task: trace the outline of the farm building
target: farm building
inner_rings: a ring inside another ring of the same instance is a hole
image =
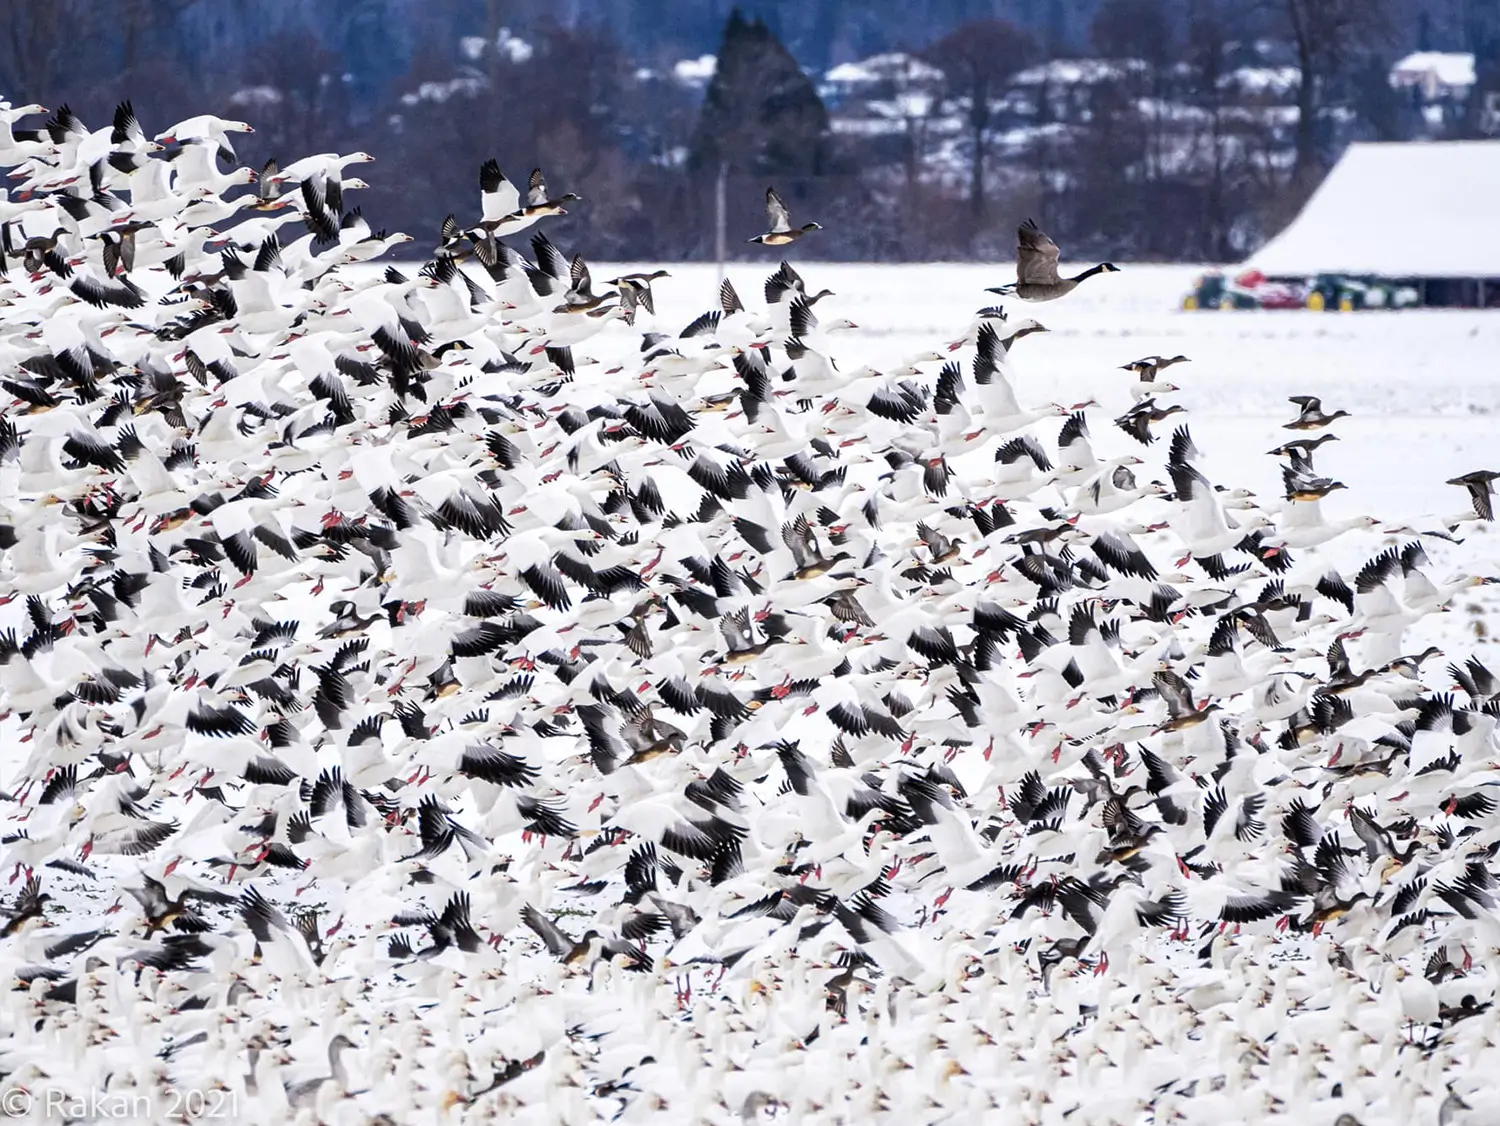
[[[1351,146],[1292,223],[1251,257],[1247,264],[1272,279],[1298,281],[1332,275],[1406,285],[1416,290],[1421,306],[1500,308],[1500,181],[1500,140],[1420,143],[1356,143]]]

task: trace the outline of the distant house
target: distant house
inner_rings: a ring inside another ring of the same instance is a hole
[[[819,85],[819,93],[834,115],[832,123],[835,132],[863,136],[904,133],[918,123],[926,124],[940,113],[940,103],[945,77],[941,70],[909,54],[892,52],[838,65],[826,72]]]
[[[1408,55],[1392,66],[1390,73],[1390,83],[1395,89],[1417,89],[1425,100],[1432,102],[1445,98],[1465,99],[1476,78],[1474,54],[1423,51]]]
[[[1500,308],[1500,214],[1493,203],[1500,194],[1500,141],[1358,143],[1351,145],[1293,222],[1250,258],[1248,265],[1275,280],[1303,281],[1321,276],[1402,283],[1416,289],[1423,306]]]
[[[941,90],[945,76],[941,70],[909,54],[897,51],[872,56],[860,61],[840,64],[825,72],[819,87],[820,95],[831,109],[836,109],[852,98],[867,102],[873,100],[894,100],[904,95],[918,93],[929,97]],[[924,103],[923,115],[930,110],[930,103]]]
[[[1390,70],[1389,82],[1394,89],[1408,91],[1424,122],[1433,135],[1439,135],[1449,126],[1465,116],[1469,95],[1476,82],[1475,58],[1473,54],[1424,51],[1410,54],[1397,62]]]
[[[1092,117],[1094,90],[1121,83],[1130,77],[1149,72],[1149,64],[1139,59],[1078,58],[1074,59],[1058,59],[1020,71],[1012,77],[1011,84],[1021,98],[1023,111],[1045,120],[1086,121]]]

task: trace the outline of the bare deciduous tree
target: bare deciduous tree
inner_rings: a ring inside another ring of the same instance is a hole
[[[1301,76],[1297,99],[1298,119],[1295,135],[1295,178],[1304,189],[1322,170],[1318,145],[1318,121],[1324,105],[1325,85],[1339,67],[1350,64],[1356,52],[1382,41],[1391,33],[1391,0],[1271,0],[1295,52]]]
[[[982,222],[985,210],[985,165],[988,136],[994,120],[994,100],[1002,94],[1010,77],[1037,57],[1037,47],[1031,36],[1021,28],[1005,21],[990,19],[965,24],[932,45],[926,53],[928,58],[946,74],[950,97],[967,102],[966,118],[972,147],[970,171],[969,203],[976,228]]]

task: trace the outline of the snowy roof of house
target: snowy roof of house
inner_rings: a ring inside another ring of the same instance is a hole
[[[513,35],[508,28],[501,28],[492,42],[484,37],[470,36],[461,39],[459,45],[461,53],[470,61],[478,60],[492,47],[511,62],[519,64],[529,61],[535,52],[530,43]]]
[[[896,52],[875,55],[860,61],[840,64],[826,72],[823,79],[829,83],[847,85],[858,85],[890,79],[904,80],[908,82],[930,82],[941,81],[944,76],[942,71],[908,54]]]
[[[1300,69],[1292,66],[1244,66],[1221,76],[1218,83],[1220,87],[1235,87],[1248,93],[1268,93],[1284,95],[1295,91],[1300,82]]]
[[[1091,58],[1058,59],[1020,71],[1011,80],[1013,84],[1020,86],[1052,84],[1067,86],[1083,84],[1090,85],[1119,79],[1130,73],[1147,69],[1148,64],[1138,59],[1115,60]]]
[[[1476,82],[1475,55],[1467,53],[1449,53],[1428,51],[1410,54],[1393,65],[1390,72],[1390,78],[1393,85],[1403,86],[1429,82],[1448,87],[1470,87]]]
[[[679,60],[673,67],[674,76],[678,81],[688,85],[700,85],[705,84],[714,77],[717,67],[716,55],[706,54],[694,59]]]
[[[1248,264],[1271,276],[1310,276],[1320,273],[1366,274],[1387,277],[1500,277],[1500,215],[1493,202],[1500,194],[1500,140],[1426,143],[1359,143],[1351,145],[1293,222],[1251,257]]]

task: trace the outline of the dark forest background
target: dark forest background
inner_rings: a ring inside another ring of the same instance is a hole
[[[819,256],[867,260],[1009,258],[1016,220],[1029,214],[1061,233],[1070,256],[1233,261],[1287,221],[1351,139],[1475,138],[1495,131],[1500,87],[1500,3],[1495,0],[740,0],[389,0],[6,0],[0,7],[0,98],[70,105],[92,129],[106,125],[115,102],[130,97],[149,134],[202,111],[250,121],[258,131],[239,147],[245,163],[364,148],[379,160],[358,170],[373,186],[358,199],[374,225],[411,231],[424,249],[449,210],[471,219],[478,208],[477,167],[493,155],[514,181],[541,164],[553,189],[584,196],[553,235],[599,259],[679,260],[713,255],[715,182],[725,179],[731,255],[763,224],[763,186],[776,182],[798,221],[822,221]],[[1468,88],[1393,86],[1391,64],[1417,49],[1472,53],[1476,67]]]

